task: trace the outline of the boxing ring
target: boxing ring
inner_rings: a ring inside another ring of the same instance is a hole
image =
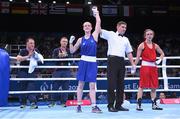
[[[56,106],[52,108],[48,108],[48,106],[46,105],[41,106],[40,105],[38,109],[31,109],[27,107],[26,109],[20,109],[19,106],[14,106],[0,107],[0,119],[37,119],[41,118],[46,119],[85,119],[83,118],[90,119],[96,118],[101,119],[110,119],[108,118],[117,119],[132,119],[130,118],[139,119],[169,119],[171,118],[176,119],[180,119],[179,113],[180,109],[180,104],[161,104],[160,106],[165,109],[161,111],[155,111],[151,109],[151,104],[143,104],[143,107],[144,111],[140,112],[136,111],[136,104],[125,105],[131,110],[127,112],[120,111],[116,113],[108,112],[106,104],[99,104],[99,107],[102,109],[103,113],[101,114],[97,114],[91,113],[91,106],[83,106],[82,108],[83,112],[81,113],[76,113],[76,107],[72,106],[69,106],[65,108],[61,106]],[[168,59],[169,60],[180,60],[180,57],[176,57],[172,56],[174,57],[164,57],[163,61],[162,61],[161,65],[158,65],[159,70],[160,68],[161,75],[159,78],[160,81],[162,81],[162,88],[158,89],[157,88],[157,92],[180,92],[180,88],[178,88],[174,89],[169,86],[169,83],[173,80],[180,82],[180,77],[170,76],[167,75],[167,70],[172,68],[179,69],[180,65],[171,65],[167,64]],[[28,93],[64,93],[62,92],[69,93],[74,93],[77,91],[75,90],[41,90],[39,91],[9,91],[9,94],[12,95]],[[76,78],[68,77],[66,78],[25,78],[27,79],[21,78],[10,78],[10,81],[25,81],[30,80],[43,81],[64,80],[76,81]],[[49,66],[38,66],[37,68],[43,69],[64,68],[78,68],[78,66],[51,66],[47,65]],[[52,61],[50,62],[61,61],[76,61],[81,60],[78,58],[70,58],[66,59],[47,59],[43,60],[46,62]],[[134,77],[133,75],[130,77],[125,77],[125,81],[135,81],[139,80],[139,77]],[[22,68],[28,68],[28,66],[26,66],[10,65],[11,69]],[[97,77],[97,84],[98,86],[98,81],[105,81],[108,79],[105,77]],[[125,87],[125,92],[137,92],[137,89],[126,89]],[[99,89],[97,86],[96,91],[97,92],[106,92],[106,89]],[[108,59],[106,58],[97,58],[97,61],[105,61]],[[105,69],[108,67],[104,66],[98,66],[98,69]],[[126,70],[127,69],[131,68],[131,66],[126,66]],[[89,90],[84,90],[84,92],[89,92]],[[136,68],[140,68],[139,64]],[[144,90],[148,92],[151,90]],[[13,57],[10,58],[13,59]]]

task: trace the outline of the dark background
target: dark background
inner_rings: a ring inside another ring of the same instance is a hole
[[[127,32],[138,32],[142,33],[142,30],[143,32],[145,28],[151,28],[158,32],[165,33],[179,33],[180,19],[180,9],[177,9],[177,11],[169,12],[167,14],[161,15],[160,14],[156,15],[153,15],[147,11],[153,8],[150,7],[154,6],[159,7],[166,7],[173,6],[178,7],[180,6],[180,2],[179,0],[69,0],[71,4],[82,4],[87,7],[87,2],[90,1],[92,2],[92,4],[100,6],[101,5],[114,5],[116,4],[120,6],[123,5],[130,5],[134,7],[134,15],[131,17],[116,16],[110,17],[111,16],[106,17],[101,14],[102,24],[102,28],[115,30],[115,26],[116,24],[119,20],[123,20],[127,22],[128,24],[128,28]],[[44,31],[51,32],[69,32],[80,31],[82,23],[87,20],[93,22],[94,22],[94,18],[91,16],[86,11],[85,9],[82,15],[67,15],[69,14],[61,15],[22,15],[4,14],[0,14],[0,31],[3,32],[13,31],[24,32],[31,32],[29,31],[36,32],[46,32]],[[141,9],[137,10],[139,7],[146,8],[146,15],[143,15],[139,13]],[[64,4],[66,3],[66,0],[56,0],[57,3]],[[53,0],[42,0],[42,3],[52,3]],[[14,2],[23,2],[26,0],[14,0]],[[37,2],[38,0],[30,0],[30,2],[38,3]],[[0,0],[3,1],[8,1],[6,0]]]

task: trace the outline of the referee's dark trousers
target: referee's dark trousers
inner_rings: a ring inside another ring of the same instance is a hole
[[[124,85],[125,69],[125,61],[123,57],[113,56],[114,55],[109,55],[108,58],[107,70],[108,86],[107,93],[108,91],[108,108],[114,107],[114,102],[115,104],[115,108],[117,108],[121,106],[123,102],[124,89]],[[115,91],[116,89],[116,93]],[[116,100],[116,104],[115,102]]]

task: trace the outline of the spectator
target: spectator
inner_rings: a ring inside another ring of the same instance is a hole
[[[17,56],[17,61],[21,62],[20,63],[20,65],[29,65],[29,62],[31,61],[27,60],[34,56],[35,52],[39,52],[39,50],[35,48],[35,42],[34,38],[30,37],[29,36],[26,40],[26,48],[20,50],[19,54]],[[31,108],[33,109],[37,109],[38,108],[37,103],[37,101],[36,94],[21,94],[19,98],[20,100],[20,104],[21,104],[20,108],[24,108],[26,107],[26,103],[27,99],[28,98],[31,104]],[[23,91],[34,91],[36,89],[36,85],[34,81],[30,81],[26,80],[28,81],[21,81],[19,82],[20,90]],[[21,68],[23,69],[20,69],[17,75],[18,78],[34,78],[36,77],[35,72],[34,70],[32,73],[28,73],[28,69]]]
[[[54,49],[53,54],[53,56],[52,57],[57,59],[64,58],[69,58],[70,56],[70,52],[67,46],[68,44],[68,39],[66,37],[62,37],[59,42],[59,46],[60,45],[58,48]],[[53,107],[56,103],[56,102],[60,100],[61,104],[61,105],[65,107],[66,100],[68,99],[68,93],[57,93],[59,94],[53,93],[55,94],[51,94],[50,99],[51,101],[49,105],[47,106],[49,107]],[[70,69],[66,68],[56,69],[53,73],[52,77],[55,78],[67,78],[71,77],[71,73]],[[52,82],[53,86],[53,90],[59,90],[60,86],[62,87],[62,90],[68,90],[69,88],[69,80],[63,80],[59,81],[54,81]],[[68,66],[69,62],[67,61],[57,61],[56,66]]]

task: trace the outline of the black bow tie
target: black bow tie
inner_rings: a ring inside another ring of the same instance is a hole
[[[117,35],[123,37],[123,35],[121,34],[119,34]]]

